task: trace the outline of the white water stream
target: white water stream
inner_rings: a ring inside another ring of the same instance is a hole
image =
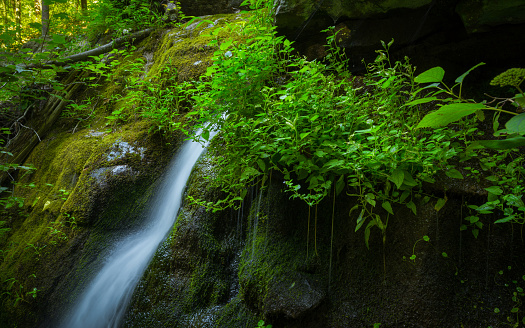
[[[164,240],[175,222],[178,213],[186,183],[195,164],[205,148],[201,144],[191,141],[186,141],[172,162],[159,190],[156,192],[155,201],[152,206],[144,227],[139,231],[128,236],[114,246],[113,250],[106,260],[101,270],[89,284],[84,293],[78,300],[72,311],[61,326],[65,328],[117,328],[120,324],[137,283],[143,274],[161,242]]]

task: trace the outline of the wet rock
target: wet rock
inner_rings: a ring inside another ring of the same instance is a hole
[[[130,175],[134,172],[129,166],[125,165],[114,165],[116,166],[104,167],[98,168],[90,172],[90,176],[95,179],[95,183],[100,187],[105,187],[109,184],[107,180],[113,177],[118,176]]]
[[[267,294],[263,301],[263,306],[265,315],[270,316],[283,316],[296,319],[303,316],[308,312],[313,310],[318,307],[325,297],[326,293],[325,289],[321,287],[319,281],[312,278],[305,274],[297,272],[291,272],[269,286]]]
[[[122,158],[129,154],[139,154],[142,160],[144,158],[144,154],[145,148],[143,147],[136,147],[132,145],[127,142],[123,142],[121,141],[115,143],[107,154],[107,161],[111,161]]]

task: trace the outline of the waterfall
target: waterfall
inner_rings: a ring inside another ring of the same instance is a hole
[[[193,167],[206,147],[197,142],[189,140],[184,143],[179,152],[172,161],[160,188],[156,193],[155,200],[147,217],[145,225],[142,229],[128,236],[116,244],[100,271],[88,285],[83,295],[79,298],[71,313],[64,321],[61,327],[66,328],[117,328],[120,324],[137,283],[143,274],[161,242],[165,239],[176,220],[185,186]]]

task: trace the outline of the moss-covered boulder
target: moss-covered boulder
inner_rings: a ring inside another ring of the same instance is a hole
[[[36,169],[33,173],[22,178],[20,187],[15,188],[15,194],[26,199],[21,215],[15,216],[8,222],[11,232],[2,243],[3,258],[0,267],[1,280],[13,282],[4,287],[2,319],[16,324],[20,327],[33,327],[45,317],[58,315],[64,299],[75,295],[74,287],[82,277],[90,276],[86,266],[91,266],[105,248],[112,244],[112,239],[121,232],[134,226],[141,221],[141,213],[151,186],[158,176],[159,171],[171,157],[171,151],[155,136],[148,134],[149,122],[143,121],[123,126],[119,129],[109,132],[102,129],[85,129],[72,134],[68,131],[55,130],[35,148],[27,160],[26,165],[32,164]],[[32,188],[21,188],[30,184]],[[85,273],[76,276],[77,271]]]

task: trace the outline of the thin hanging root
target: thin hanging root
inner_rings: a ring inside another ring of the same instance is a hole
[[[317,212],[318,206],[316,203],[315,212],[315,216],[314,233],[314,245],[315,255],[318,256],[317,245]]]
[[[312,206],[308,205],[308,215],[307,232],[307,244],[306,257],[307,261],[309,257],[309,241],[310,225],[311,211],[311,207]],[[310,193],[311,195],[311,190]]]
[[[329,271],[329,275],[328,290],[330,290],[331,278],[332,267],[333,247],[334,226],[335,210],[336,190],[335,186],[334,185],[334,191],[333,204],[332,213],[331,232],[330,251]]]

